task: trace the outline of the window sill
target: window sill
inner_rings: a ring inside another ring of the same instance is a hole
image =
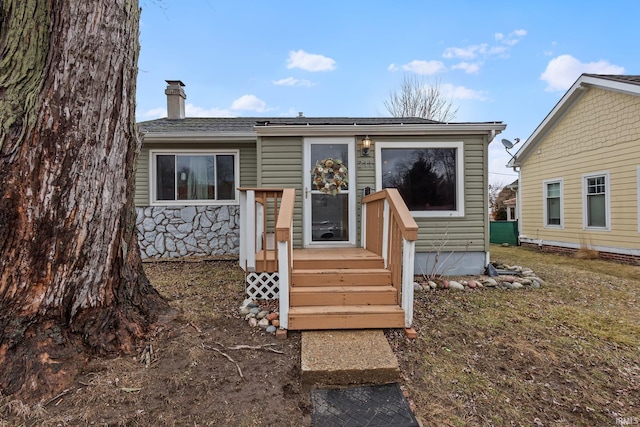
[[[458,211],[410,211],[411,215],[415,218],[460,218],[464,217],[464,212]]]
[[[175,207],[198,206],[220,206],[239,205],[239,200],[219,201],[209,201],[193,200],[191,201],[152,201],[149,206],[160,207]]]

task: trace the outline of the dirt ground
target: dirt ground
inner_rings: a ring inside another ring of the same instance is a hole
[[[257,328],[251,328],[237,313],[243,298],[243,276],[235,261],[205,261],[201,262],[163,262],[145,264],[145,269],[154,286],[169,299],[172,306],[183,311],[174,323],[160,330],[136,356],[92,360],[67,393],[40,405],[27,405],[5,398],[0,413],[0,426],[16,425],[77,426],[81,425],[114,426],[300,426],[310,424],[310,399],[308,390],[303,392],[300,381],[300,333],[288,333],[288,340],[281,340]],[[233,349],[238,346],[254,347]]]
[[[541,289],[503,290],[478,289],[461,292],[438,289],[415,294],[415,318],[418,339],[409,341],[401,330],[384,331],[401,365],[402,384],[422,425],[455,426],[587,426],[640,424],[640,307],[638,303],[640,267],[542,254],[519,248],[492,248],[492,260],[531,267],[546,281]],[[237,313],[244,296],[242,272],[234,261],[202,261],[198,262],[160,262],[144,264],[150,280],[181,314],[173,323],[158,331],[134,356],[93,360],[70,388],[55,399],[32,406],[0,396],[0,426],[206,426],[310,426],[311,417],[310,390],[300,383],[300,333],[289,332],[287,340],[278,340],[272,335],[250,326]]]

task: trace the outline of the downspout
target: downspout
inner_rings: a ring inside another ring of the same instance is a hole
[[[491,129],[489,132],[488,144],[489,143],[491,143],[495,137],[496,135],[496,131],[495,129]]]

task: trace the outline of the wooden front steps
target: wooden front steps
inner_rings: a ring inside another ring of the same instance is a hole
[[[290,292],[289,330],[396,328],[404,328],[404,312],[399,304],[399,292],[392,285],[390,272],[384,268],[384,259],[364,249],[355,248],[333,249],[312,249],[294,250]]]

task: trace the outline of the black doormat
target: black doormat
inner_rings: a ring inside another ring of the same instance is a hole
[[[312,418],[312,427],[334,427],[383,426],[418,427],[419,425],[398,385],[398,383],[382,385],[353,387],[340,389],[315,389],[311,391],[311,398],[313,407]]]

